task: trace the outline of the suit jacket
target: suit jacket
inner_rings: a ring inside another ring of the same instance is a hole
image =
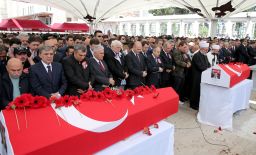
[[[124,72],[127,72],[127,68],[125,63],[124,56],[119,53],[121,56],[117,56],[115,54],[112,50],[107,51],[104,55],[104,60],[108,66],[109,69],[113,76],[113,78],[115,81],[115,86],[120,86],[121,84],[121,80],[125,78],[125,76]],[[119,60],[117,58],[118,57],[120,58],[120,63]]]
[[[158,59],[157,57],[157,61],[152,55],[149,55],[147,59],[147,68],[148,70],[147,83],[149,86],[152,85],[156,86],[158,88],[160,87],[161,77],[161,73],[159,71],[159,67],[162,67],[163,69],[163,65],[159,57]]]
[[[93,57],[89,59],[89,65],[90,71],[92,75],[93,83],[92,81],[92,86],[96,91],[100,91],[104,90],[103,84],[104,85],[108,86],[110,85],[109,80],[109,78],[112,78],[112,75],[109,70],[107,64],[103,61],[101,61],[104,67],[104,70],[102,70],[98,62],[97,62]]]
[[[174,66],[173,61],[170,53],[168,57],[163,50],[162,50],[160,54],[160,58],[164,68],[164,71],[162,73],[162,80],[165,81],[169,81],[171,77],[172,72],[168,73],[167,74],[166,69],[172,70],[173,68],[173,64]]]
[[[13,85],[10,78],[8,73],[6,72],[2,77],[2,86],[1,84],[2,98],[1,109],[4,109],[13,99]],[[22,73],[22,74],[19,79],[19,89],[21,94],[27,93],[31,93],[31,84],[30,86],[29,78],[28,74]]]
[[[243,62],[241,63],[247,64],[249,60],[248,48],[246,47],[242,44],[237,48],[236,54],[237,52],[238,58],[238,62]]]
[[[84,90],[88,89],[89,85],[90,78],[89,63],[87,59],[84,59],[80,64],[74,57],[74,55],[71,55],[62,61],[64,72],[66,76],[68,83],[68,85],[66,93],[70,95],[80,95],[77,91],[77,89],[81,89]]]
[[[52,67],[52,69],[53,79],[51,80],[48,74],[41,61],[40,62],[35,64],[36,65],[32,65],[29,72],[30,76],[30,80],[32,87],[33,90],[36,95],[44,96],[48,98],[50,97],[52,93],[54,93],[58,92],[62,95],[63,95],[67,87],[67,83],[62,66],[60,63],[54,62],[51,63]]]
[[[89,58],[93,57],[93,55],[89,45],[88,44],[86,48],[87,50],[86,56],[89,60]]]
[[[128,87],[129,86],[130,86],[134,87],[142,85],[142,83],[145,84],[145,78],[143,76],[143,71],[147,71],[146,63],[144,57],[140,54],[138,54],[140,61],[138,59],[135,54],[131,51],[126,55],[125,60],[127,65],[129,76],[127,80]]]
[[[231,55],[232,55],[231,51],[228,50],[230,49],[222,48],[221,49],[219,52],[219,55],[220,63],[229,63],[231,60]]]
[[[174,76],[184,78],[185,76],[185,69],[187,65],[188,62],[190,62],[189,58],[188,60],[185,60],[183,55],[185,55],[180,52],[181,51],[175,50],[173,54],[173,58],[175,63],[176,64],[175,69],[173,73]]]

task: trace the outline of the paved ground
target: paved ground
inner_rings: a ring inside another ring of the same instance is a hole
[[[256,134],[252,134],[256,131],[256,111],[252,109],[245,110],[237,112],[233,117],[233,131],[229,131],[225,130],[218,133],[214,133],[215,127],[204,125],[197,123],[196,119],[196,115],[197,111],[190,109],[187,103],[183,105],[180,105],[178,113],[167,118],[167,121],[175,125],[175,155],[256,155]],[[256,93],[253,93],[251,99],[256,100]]]

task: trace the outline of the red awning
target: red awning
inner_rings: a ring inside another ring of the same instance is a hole
[[[52,30],[52,31],[63,32],[78,32],[76,33],[83,32],[88,32],[89,30],[89,26],[87,24],[83,23],[56,23],[51,26]]]
[[[2,22],[0,24],[0,30],[11,31],[51,31],[51,28],[46,25],[39,20],[29,20],[13,19],[4,19],[6,20],[2,20]]]

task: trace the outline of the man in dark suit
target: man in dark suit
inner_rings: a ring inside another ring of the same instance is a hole
[[[107,51],[104,55],[104,60],[107,64],[111,73],[112,73],[114,81],[115,81],[115,86],[120,87],[120,86],[124,86],[126,84],[126,80],[128,77],[129,76],[127,72],[127,68],[125,62],[124,57],[121,52],[120,52],[122,48],[122,44],[120,41],[116,40],[113,40],[111,44],[111,50]]]
[[[145,78],[147,75],[147,70],[146,63],[144,58],[140,53],[142,50],[142,46],[141,42],[137,41],[133,43],[132,50],[132,51],[127,54],[125,59],[128,69],[129,76],[127,80],[127,87],[133,89],[137,87],[138,86],[145,85]]]
[[[28,48],[29,46],[28,52],[28,54],[29,52],[28,57],[30,57],[31,60],[32,58],[31,65],[33,65],[32,62],[33,60],[33,64],[34,63],[36,63],[40,61],[39,52],[38,53],[38,48],[42,41],[40,37],[36,37],[33,36],[29,37],[28,42],[29,43]]]
[[[74,54],[69,56],[65,59],[62,61],[64,72],[68,81],[67,94],[79,96],[80,94],[84,92],[89,88],[91,88],[89,81],[90,81],[90,74],[89,70],[88,61],[85,57],[86,57],[86,49],[81,45],[75,45],[74,48]]]
[[[236,51],[238,58],[238,62],[241,62],[245,64],[248,64],[249,60],[250,57],[248,53],[247,41],[248,40],[244,39],[239,40],[241,41],[241,43],[239,47],[238,47]]]
[[[23,67],[22,63],[19,59],[15,58],[11,58],[8,62],[6,68],[7,68],[7,72],[3,74],[2,79],[2,83],[1,87],[2,93],[2,103],[0,104],[0,108],[3,109],[14,99],[24,93],[30,93],[31,91],[28,74],[25,73],[21,71],[23,71]]]
[[[86,49],[87,47],[87,52],[86,56],[88,59],[92,57],[93,57],[93,51],[92,50],[93,46],[98,45],[100,45],[100,43],[98,39],[94,38],[90,40],[89,45],[87,45]]]
[[[53,62],[53,58],[54,54],[52,47],[46,46],[42,46],[39,50],[39,55],[41,59],[41,61],[32,66],[31,67],[29,72],[30,74],[30,80],[33,90],[36,95],[44,96],[48,98],[53,97],[57,97],[57,98],[64,94],[65,91],[67,87],[67,83],[61,63]]]
[[[172,76],[172,72],[175,68],[173,60],[171,54],[172,49],[173,51],[174,43],[170,42],[165,42],[163,46],[163,48],[160,54],[160,58],[164,68],[164,72],[163,70],[162,74],[161,87],[167,87],[171,86],[171,85],[173,82]]]
[[[92,79],[93,79],[92,83],[92,87],[93,87],[95,91],[100,91],[104,90],[104,88],[115,85],[115,81],[113,80],[112,75],[109,70],[107,65],[104,61],[103,59],[104,55],[104,47],[100,45],[95,45],[92,50],[93,50],[93,57],[88,61],[90,62],[89,65],[90,71],[92,74]]]
[[[147,61],[148,76],[147,77],[147,83],[149,86],[153,85],[157,88],[161,87],[160,86],[161,80],[161,74],[163,71],[163,65],[161,61],[159,55],[160,57],[161,48],[159,47],[157,47],[153,49],[153,53],[152,54],[148,56]]]

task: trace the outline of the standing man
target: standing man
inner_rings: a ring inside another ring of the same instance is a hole
[[[1,110],[5,108],[12,100],[24,93],[30,93],[31,91],[28,74],[24,73],[23,71],[23,67],[22,63],[19,59],[15,58],[11,58],[7,63],[6,69],[7,67],[7,73],[4,73],[2,77],[2,83],[1,87],[2,93],[2,102],[0,105]]]
[[[218,45],[212,45],[212,47],[211,51],[210,51],[206,54],[207,56],[208,62],[209,62],[211,66],[216,66],[214,65],[219,64],[219,52],[220,46]]]
[[[78,96],[84,92],[89,88],[91,88],[90,83],[90,79],[89,64],[87,59],[86,58],[86,51],[85,47],[82,46],[84,45],[75,45],[74,48],[74,54],[69,56],[65,59],[63,59],[62,64],[63,64],[64,72],[67,78],[68,84],[67,90],[67,94],[72,95]]]
[[[173,83],[172,72],[173,72],[175,68],[174,63],[172,58],[171,53],[174,47],[174,43],[172,42],[168,42],[168,41],[164,43],[163,48],[160,54],[160,58],[163,65],[164,70],[163,70],[161,78],[162,78],[161,83],[161,87],[168,87],[172,85]]]
[[[88,61],[90,61],[89,65],[90,69],[90,71],[92,74],[92,79],[93,79],[92,83],[92,87],[93,87],[95,91],[100,91],[104,90],[104,88],[115,85],[115,81],[113,79],[112,75],[109,70],[107,65],[104,61],[103,59],[104,55],[104,47],[100,45],[94,45],[92,51],[93,49],[93,57]]]
[[[210,67],[210,63],[208,62],[207,55],[206,55],[208,51],[209,47],[209,43],[203,42],[202,41],[199,45],[200,47],[200,51],[194,55],[193,59],[192,60],[192,90],[190,100],[190,107],[195,110],[198,110],[199,106],[200,96],[200,90],[201,76],[202,72],[206,70],[206,69]]]
[[[41,61],[30,67],[30,82],[32,86],[33,90],[36,95],[44,96],[48,98],[53,97],[57,97],[57,98],[64,94],[65,91],[67,87],[67,84],[63,69],[61,64],[56,62],[53,62],[54,51],[53,51],[52,47],[46,46],[42,46],[39,50],[39,55],[41,59]]]
[[[145,85],[145,78],[147,75],[147,70],[146,63],[144,57],[140,54],[142,50],[142,46],[141,42],[137,41],[133,43],[132,50],[132,51],[127,54],[125,59],[127,64],[129,76],[127,80],[127,87],[133,89],[139,86],[144,85]]]
[[[111,73],[112,73],[114,81],[115,81],[115,86],[120,87],[120,86],[124,87],[126,84],[126,80],[128,77],[129,76],[127,72],[127,68],[125,62],[124,57],[120,51],[122,50],[122,44],[120,41],[116,40],[113,40],[111,44],[111,50],[107,51],[104,56],[104,60],[107,64]]]
[[[181,41],[178,45],[177,50],[174,51],[173,56],[175,63],[176,64],[175,69],[173,73],[174,81],[173,87],[175,91],[179,94],[180,100],[180,104],[183,104],[184,99],[185,101],[183,94],[182,95],[182,90],[184,86],[185,80],[185,69],[189,68],[191,67],[191,63],[189,60],[189,56],[187,55],[188,49],[187,43],[185,41]]]

